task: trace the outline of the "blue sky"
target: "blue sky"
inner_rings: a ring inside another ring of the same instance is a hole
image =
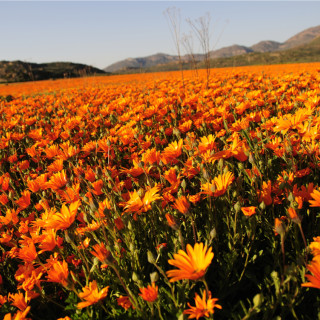
[[[142,57],[161,52],[171,54],[176,54],[168,23],[163,13],[168,7],[175,7],[180,10],[181,22],[181,34],[190,32],[190,28],[185,21],[187,18],[196,19],[209,12],[211,19],[211,48],[216,49],[235,44],[250,46],[262,40],[272,40],[283,42],[300,31],[320,24],[320,1],[89,1],[0,1],[0,60],[19,60],[39,63],[58,61],[68,61],[87,64],[100,68],[104,68],[113,63],[131,57]],[[194,52],[202,52],[199,45],[194,39]]]

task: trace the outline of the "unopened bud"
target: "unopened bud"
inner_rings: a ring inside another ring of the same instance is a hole
[[[154,264],[156,263],[156,260],[153,254],[149,249],[147,253],[147,258],[149,263]]]
[[[185,192],[185,190],[187,185],[185,180],[184,178],[181,184],[181,186]]]
[[[213,239],[215,238],[217,233],[216,234],[216,230],[214,227],[210,232],[210,238]]]
[[[235,212],[238,213],[241,211],[241,205],[239,201],[234,205]]]
[[[265,205],[264,201],[262,201],[259,206],[259,207],[263,212],[266,208],[266,203]]]
[[[154,282],[158,281],[159,277],[158,273],[156,272],[154,272],[150,274],[150,278],[151,282]]]
[[[132,275],[132,280],[135,282],[139,282],[140,280],[137,274],[135,273],[137,272],[133,272]]]

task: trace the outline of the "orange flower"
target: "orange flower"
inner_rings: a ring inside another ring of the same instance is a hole
[[[156,186],[152,188],[145,192],[145,194],[143,200],[143,207],[144,205],[143,211],[145,212],[151,209],[151,203],[154,201],[161,199],[162,197],[157,194],[158,190],[159,192],[160,187],[156,185]]]
[[[275,234],[278,235],[278,233],[281,237],[284,236],[285,232],[284,222],[285,218],[286,217],[281,217],[279,220],[279,218],[275,218],[275,226],[274,231],[275,229]]]
[[[49,181],[46,184],[46,188],[48,189],[50,188],[54,190],[57,190],[63,187],[67,184],[67,177],[64,169],[63,171],[58,172],[55,174],[53,174]]]
[[[262,190],[259,193],[258,191],[259,197],[259,202],[261,202],[263,201],[267,206],[272,204],[271,189],[271,182],[270,180],[266,183],[267,182],[263,182]]]
[[[164,164],[177,163],[177,158],[181,155],[182,151],[183,141],[181,138],[178,142],[176,141],[175,141],[168,145],[169,146],[165,148],[161,155],[161,160],[162,160]]]
[[[288,213],[291,219],[294,223],[299,224],[301,223],[301,219],[298,214],[294,208],[290,207],[288,210]]]
[[[52,164],[47,167],[47,170],[50,172],[58,172],[63,170],[63,159],[58,159],[56,160],[52,163]]]
[[[248,207],[242,207],[241,210],[245,216],[251,216],[255,214],[256,212],[256,207],[252,206]]]
[[[172,215],[168,213],[169,214],[165,214],[165,216],[167,220],[168,224],[172,229],[176,230],[178,229],[178,225],[176,221]]]
[[[36,242],[40,243],[39,244],[39,248],[42,250],[38,252],[40,254],[46,251],[52,251],[58,244],[57,240],[56,239],[56,230],[52,229],[46,229],[48,230],[43,230],[42,235],[39,236]]]
[[[140,214],[141,212],[145,212],[151,209],[151,203],[156,200],[161,199],[161,197],[156,193],[159,191],[160,187],[156,185],[156,186],[146,191],[142,200],[136,190],[134,192],[130,193],[130,199],[126,202],[125,209],[126,212],[132,212]]]
[[[13,294],[9,293],[8,297],[9,303],[10,301],[12,305],[16,307],[20,310],[23,311],[28,307],[28,304],[29,300],[27,295],[25,296],[20,292]]]
[[[19,222],[18,213],[19,213],[19,209],[15,211],[14,209],[7,209],[6,211],[6,215],[4,216],[0,216],[0,223],[7,225],[11,223],[15,225]]]
[[[131,212],[140,213],[142,209],[143,205],[143,203],[137,191],[135,189],[134,192],[130,192],[129,195],[130,195],[130,199],[126,202],[126,204],[124,208],[126,212]]]
[[[18,257],[22,260],[27,262],[31,262],[35,260],[36,259],[38,255],[33,241],[31,240],[29,240],[25,243],[27,244],[20,249],[19,250]]]
[[[216,187],[214,194],[215,197],[217,197],[224,194],[226,191],[229,185],[233,182],[234,178],[234,176],[232,172],[228,172],[214,178],[215,187]]]
[[[75,202],[73,202],[67,209],[67,206],[63,205],[60,213],[56,212],[49,219],[46,224],[46,228],[52,228],[58,230],[64,230],[70,227],[73,222],[74,222],[80,202],[79,200]]]
[[[143,300],[150,302],[154,302],[157,299],[158,295],[158,286],[155,285],[155,282],[152,282],[152,285],[148,285],[147,288],[140,288],[140,292],[142,293],[138,294],[141,296]]]
[[[68,266],[67,262],[63,260],[62,262],[61,262],[57,260],[52,260],[54,261],[49,262],[49,268],[47,271],[48,276],[47,277],[47,281],[49,282],[53,282],[60,283],[64,286],[68,286],[68,277],[69,273]]]
[[[310,246],[311,251],[314,256],[320,256],[320,237],[314,237],[313,239],[314,241],[310,243],[309,248]]]
[[[185,196],[182,196],[177,199],[175,199],[175,203],[174,203],[173,207],[183,214],[185,214],[185,215],[189,212],[190,204],[189,202]]]
[[[0,204],[4,205],[5,206],[8,202],[9,200],[6,194],[4,193],[2,194],[0,194]]]
[[[319,191],[314,189],[312,193],[311,192],[311,196],[313,200],[309,200],[310,206],[313,207],[320,207],[320,193]]]
[[[200,140],[198,148],[200,153],[203,153],[207,151],[208,150],[213,150],[216,148],[216,144],[215,141],[216,137],[214,137],[211,133],[210,135],[201,137]]]
[[[134,308],[128,296],[122,296],[121,294],[121,296],[117,298],[117,301],[118,305],[122,307],[126,310],[128,310],[130,307],[134,309]]]
[[[23,311],[18,310],[16,314],[15,314],[12,319],[12,315],[9,313],[7,313],[3,319],[4,320],[29,320],[32,318],[26,318],[27,315],[30,310],[31,307],[29,306]]]
[[[188,305],[191,308],[184,311],[183,314],[189,314],[188,320],[189,319],[194,319],[194,318],[198,319],[202,317],[210,317],[210,314],[214,314],[214,308],[222,309],[222,307],[215,303],[219,300],[216,298],[211,298],[211,293],[209,290],[209,295],[207,300],[206,297],[206,291],[203,292],[203,296],[202,298],[196,293],[194,298],[195,302],[195,306],[191,306],[189,302]]]
[[[111,254],[112,253],[108,250],[106,248],[104,244],[105,243],[100,243],[102,244],[97,244],[93,246],[94,251],[90,251],[91,254],[98,258],[100,262],[102,262],[106,264],[107,261],[106,261]]]
[[[79,296],[82,300],[86,300],[83,302],[81,302],[77,304],[77,308],[80,309],[84,308],[93,304],[94,304],[103,299],[107,296],[109,288],[109,286],[106,287],[99,291],[97,286],[97,282],[95,280],[91,282],[90,281],[89,286],[84,287],[82,292],[78,294],[80,295]]]
[[[179,250],[177,254],[174,254],[174,259],[168,260],[169,264],[177,267],[178,269],[167,271],[167,276],[171,278],[169,282],[172,282],[184,279],[196,280],[203,277],[205,275],[206,271],[212,260],[214,255],[212,252],[211,246],[207,251],[207,246],[202,243],[196,243],[193,249],[190,244],[186,245],[187,253],[183,250]]]
[[[6,303],[7,301],[7,297],[2,295],[0,295],[0,307],[1,309],[2,305]],[[2,282],[1,283],[2,285]]]
[[[211,182],[208,182],[202,185],[201,184],[202,194],[206,194],[210,196],[214,196],[217,197],[224,194],[226,191],[229,185],[233,182],[234,178],[234,176],[232,172],[228,172],[214,178]]]
[[[320,289],[320,258],[314,258],[311,262],[307,267],[308,271],[310,271],[313,275],[308,274],[304,276],[311,282],[304,283],[300,286],[305,287],[311,287]]]
[[[28,188],[28,189],[34,193],[36,193],[38,190],[39,192],[40,186],[39,184],[38,181],[34,180],[30,180],[27,182]]]
[[[58,190],[56,191],[59,195],[61,197],[61,201],[66,202],[64,203],[70,204],[80,199],[79,195],[80,185],[78,182],[77,184],[75,184],[70,188],[68,187],[63,190]]]
[[[99,195],[103,194],[102,190],[101,190],[103,186],[103,182],[100,178],[100,180],[98,180],[92,183],[93,188],[92,193],[96,194],[94,195]]]
[[[208,195],[209,196],[213,196],[215,191],[215,187],[214,180],[211,180],[211,182],[208,182],[201,185],[201,191],[202,189],[201,193],[204,194]]]
[[[30,198],[31,194],[30,191],[26,190],[27,191],[22,192],[22,195],[16,202],[19,206],[21,210],[23,210],[27,208],[30,204]]]

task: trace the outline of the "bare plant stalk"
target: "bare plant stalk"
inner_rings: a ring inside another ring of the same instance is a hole
[[[178,8],[174,7],[170,7],[165,10],[164,13],[168,21],[172,37],[177,51],[180,68],[183,86],[184,88],[184,78],[182,60],[181,56],[180,43],[180,24],[181,20],[180,11]]]
[[[190,60],[191,60],[192,67],[195,73],[197,78],[198,78],[197,60],[196,60],[193,48],[193,42],[192,35],[188,35],[184,34],[181,41],[184,48],[188,55]]]
[[[187,19],[188,24],[189,24],[199,41],[204,55],[204,59],[206,70],[206,75],[207,77],[206,82],[207,89],[209,84],[210,70],[210,24],[211,18],[209,13],[205,13],[207,14],[195,20]]]

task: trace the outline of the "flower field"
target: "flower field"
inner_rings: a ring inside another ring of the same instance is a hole
[[[196,75],[191,71],[185,72],[182,80],[180,72],[114,76],[34,82],[0,86],[0,315],[4,319],[195,319],[319,319],[320,312],[320,67],[320,63],[211,70],[210,81],[207,86],[205,70]]]

